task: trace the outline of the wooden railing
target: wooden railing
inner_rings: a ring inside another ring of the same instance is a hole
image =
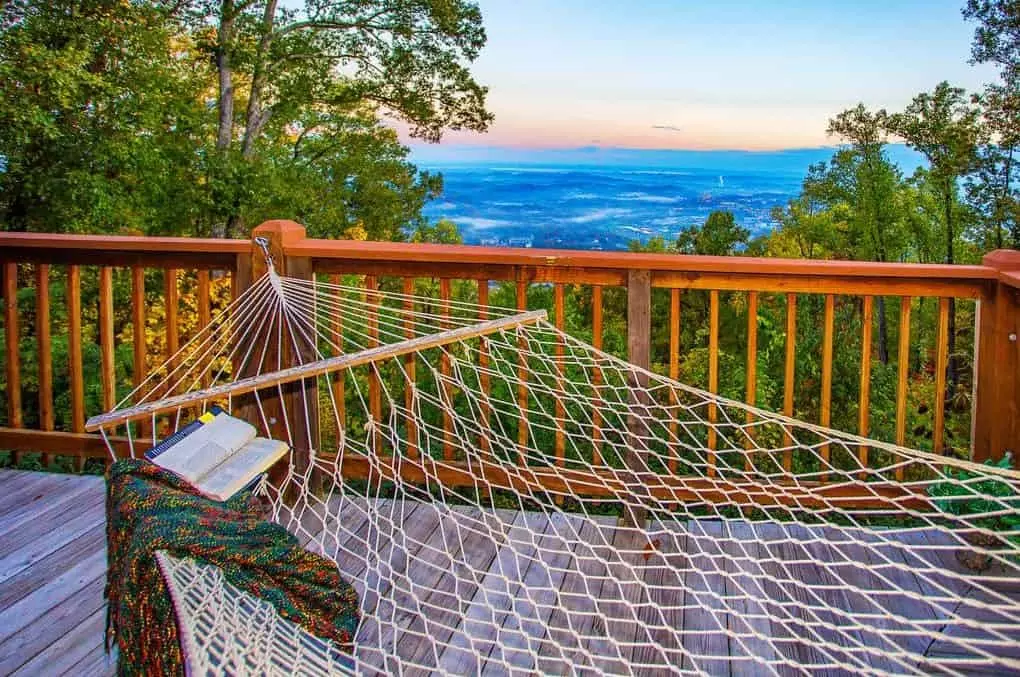
[[[682,371],[682,308],[703,303],[705,325],[696,334],[706,351],[707,368],[702,387],[719,392],[722,375],[734,379],[720,364],[721,305],[741,308],[743,331],[742,398],[759,406],[760,360],[777,345],[760,346],[764,310],[783,321],[768,332],[782,334],[781,412],[797,416],[798,364],[806,358],[798,345],[798,309],[818,307],[821,345],[811,356],[812,388],[817,388],[816,423],[833,426],[833,412],[857,408],[856,424],[848,432],[871,435],[877,314],[883,315],[896,344],[883,369],[896,365],[891,393],[881,394],[895,402],[892,441],[909,445],[908,410],[911,381],[919,373],[932,374],[930,449],[945,450],[947,377],[952,360],[973,364],[972,430],[968,446],[974,459],[996,458],[1020,442],[1020,356],[1016,339],[1020,317],[1020,252],[994,252],[979,267],[694,256],[320,240],[305,238],[303,228],[290,222],[269,222],[256,230],[271,238],[274,252],[289,275],[306,278],[356,276],[368,293],[384,284],[409,292],[421,278],[438,280],[438,296],[449,299],[453,284],[470,286],[473,299],[485,305],[499,282],[515,292],[515,306],[526,309],[536,290],[549,290],[552,321],[603,348],[608,323],[626,327],[625,358],[678,379],[694,378]],[[249,241],[0,233],[4,307],[6,421],[0,431],[0,450],[43,453],[46,464],[55,456],[106,457],[105,444],[83,431],[86,417],[110,409],[118,398],[211,317],[210,288],[229,284],[236,290],[258,277],[261,253]],[[833,374],[837,350],[851,340],[860,343],[857,386],[852,402],[833,398]],[[836,320],[838,315],[859,317],[859,333],[850,338]],[[568,290],[586,306],[568,326]],[[627,315],[609,317],[609,296],[626,301]],[[951,317],[970,318],[977,321],[954,329],[955,349],[951,355]],[[917,327],[921,309],[931,314],[933,327]],[[37,356],[36,365],[22,364],[15,343],[26,354]],[[653,317],[653,299],[659,299],[663,314]],[[922,347],[912,334],[933,337]]]

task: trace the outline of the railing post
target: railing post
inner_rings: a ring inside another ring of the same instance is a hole
[[[632,364],[645,369],[650,368],[651,293],[650,270],[630,270],[628,274],[628,323],[628,359]],[[635,473],[647,471],[647,446],[644,441],[647,435],[643,419],[638,414],[648,415],[647,407],[651,403],[647,390],[648,381],[647,374],[632,372],[630,387],[630,414],[628,418],[629,435],[624,460],[626,467]],[[623,517],[626,526],[643,528],[647,519],[647,510],[626,505]],[[635,489],[639,497],[647,497],[646,487],[638,482],[635,475]]]
[[[309,490],[318,494],[322,484],[321,472],[310,468],[314,454],[320,452],[319,415],[317,379],[311,378],[281,386],[281,390],[267,392],[259,401],[270,427],[270,433],[274,438],[287,441],[292,449],[291,461],[299,481],[307,478]],[[305,239],[305,227],[292,221],[272,220],[259,225],[252,233],[252,249],[247,261],[238,265],[238,291],[242,290],[267,273],[268,265],[264,250],[254,242],[255,238],[265,238],[274,268],[279,275],[302,279],[313,279],[311,262],[308,258],[287,256],[287,247]],[[267,347],[265,357],[257,363],[245,365],[240,376],[252,375],[258,371],[275,370],[278,362],[283,368],[316,360],[315,347],[302,332],[292,333],[293,317],[283,321],[282,330],[280,324],[266,325],[265,336],[253,338],[264,342]],[[285,469],[276,468],[271,476],[276,486],[285,476]],[[258,414],[250,410],[254,402],[245,403],[249,413]],[[315,341],[315,334],[312,330],[308,335]]]
[[[983,264],[999,271],[1001,280],[991,284],[989,291],[979,302],[978,316],[976,320],[974,397],[972,415],[972,461],[999,460],[1006,451],[1012,452],[1017,465],[1016,451],[1020,451],[1020,333],[1020,251],[998,250],[984,256]]]

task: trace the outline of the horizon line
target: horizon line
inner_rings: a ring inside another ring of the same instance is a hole
[[[576,152],[594,155],[603,152],[625,151],[630,152],[685,153],[736,153],[761,154],[836,150],[849,144],[826,144],[814,146],[797,146],[770,148],[771,149],[730,147],[716,148],[701,148],[697,147],[685,148],[666,147],[656,148],[629,146],[579,145],[551,146],[526,146],[495,144],[491,145],[481,144],[454,144],[418,142],[404,144],[413,152],[419,150],[445,150],[475,152],[488,151],[505,151],[521,153]],[[910,149],[905,143],[891,142],[885,145]]]

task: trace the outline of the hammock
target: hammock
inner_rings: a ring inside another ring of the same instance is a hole
[[[440,299],[282,276],[268,271],[113,410],[89,421],[116,452],[125,436],[132,456],[216,404],[293,447],[289,465],[272,475],[266,497],[274,519],[336,563],[361,593],[362,619],[351,656],[276,616],[268,605],[229,585],[215,567],[161,555],[193,674],[370,672],[472,674],[598,671],[617,674],[698,673],[808,674],[820,671],[916,674],[1020,671],[1020,473],[877,442],[783,417],[679,383],[624,362],[554,327],[540,312],[524,312],[453,300],[446,285]]]

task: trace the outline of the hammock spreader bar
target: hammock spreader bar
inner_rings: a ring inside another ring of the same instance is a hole
[[[487,335],[516,327],[535,324],[548,318],[546,310],[536,310],[496,319],[347,354],[336,356],[238,380],[92,417],[86,423],[85,430],[90,432],[140,419],[217,398],[232,397],[338,371]]]

